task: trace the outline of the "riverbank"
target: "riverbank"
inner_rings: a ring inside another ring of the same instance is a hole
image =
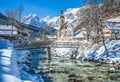
[[[2,39],[0,39],[0,82],[21,82],[21,80],[19,76],[19,71],[17,67],[17,65],[15,61],[16,58],[15,57],[16,54],[14,53],[13,44],[9,41]]]
[[[108,51],[108,56],[102,42],[98,44],[94,44],[89,42],[90,43],[84,43],[84,45],[82,45],[77,49],[77,53],[76,54],[76,49],[74,48],[56,48],[51,50],[52,57],[53,56],[62,57],[69,58],[73,57],[74,59],[83,60],[81,61],[86,60],[94,61],[97,62],[95,61],[100,62],[111,63],[120,64],[120,40],[107,40],[105,43],[106,46]]]
[[[27,82],[25,81],[30,82],[35,82],[33,81],[38,82],[44,82],[42,78],[39,77],[39,79],[37,79],[37,75],[32,75],[27,72],[28,71],[30,70],[29,66],[27,65],[29,62],[28,58],[30,53],[31,52],[27,50],[26,52],[26,50],[20,51],[18,51],[15,49],[13,47],[14,44],[11,42],[7,40],[3,39],[0,38],[0,82]]]

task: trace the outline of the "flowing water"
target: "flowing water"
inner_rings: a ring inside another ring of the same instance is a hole
[[[88,62],[86,61],[74,60],[66,58],[58,57],[52,57],[52,60],[46,60],[46,56],[45,52],[33,52],[31,58],[32,56],[32,65],[30,66],[34,67],[38,67],[36,68],[42,71],[41,72],[37,74],[43,75],[42,76],[45,82],[120,82],[120,70],[118,67],[115,72],[111,73],[108,72],[109,68],[112,68],[116,66],[111,64],[112,65],[105,64],[101,65],[100,63]]]

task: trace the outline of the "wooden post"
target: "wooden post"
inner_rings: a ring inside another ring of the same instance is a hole
[[[51,60],[51,58],[50,47],[47,47],[46,50],[46,58],[47,60]]]

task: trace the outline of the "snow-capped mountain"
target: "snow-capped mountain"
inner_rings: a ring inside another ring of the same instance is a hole
[[[35,14],[29,14],[28,16],[24,17],[23,22],[23,23],[32,25],[33,26],[43,28],[46,24],[46,22],[41,18],[40,18]]]
[[[59,23],[59,17],[54,17],[48,20],[50,21],[47,21],[47,26],[53,27],[54,28],[58,30],[60,26]]]
[[[69,9],[64,13],[66,21],[68,22],[68,28],[71,29],[75,28],[78,23],[79,13],[78,15],[79,11],[80,8],[71,8]]]
[[[78,23],[78,12],[80,8],[70,8],[68,9],[64,12],[65,20],[66,21],[68,25],[68,29],[72,29],[75,28]],[[47,25],[55,28],[55,29],[59,29],[60,27],[59,22],[59,18],[61,17],[57,16],[59,17],[54,17],[52,18],[48,21],[46,22],[48,22]]]
[[[35,14],[29,14],[28,16],[24,17],[23,22],[23,23],[32,25],[37,27],[41,27],[39,28],[44,27],[52,27],[58,30],[60,28],[59,21],[59,16],[58,16],[51,18],[49,17],[51,16],[44,17],[46,18],[41,18],[39,17]],[[71,29],[75,28],[78,23],[78,20],[79,16],[78,12],[80,8],[71,8],[67,9],[64,13],[66,23],[67,22],[69,30],[70,29]]]
[[[49,31],[47,32],[54,34],[52,33],[56,33],[56,30],[52,27],[50,26],[52,25],[47,25],[49,20],[50,20],[50,16],[48,16],[45,18],[44,19],[39,17],[35,14],[29,14],[28,16],[24,17],[23,22],[23,23],[34,26],[38,28],[41,28],[47,31]]]

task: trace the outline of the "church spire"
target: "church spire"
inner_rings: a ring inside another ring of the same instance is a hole
[[[64,11],[65,10],[61,9],[61,15],[63,15]]]
[[[62,30],[64,23],[65,25],[65,20],[64,13],[63,9],[61,10],[60,23],[60,27]]]

